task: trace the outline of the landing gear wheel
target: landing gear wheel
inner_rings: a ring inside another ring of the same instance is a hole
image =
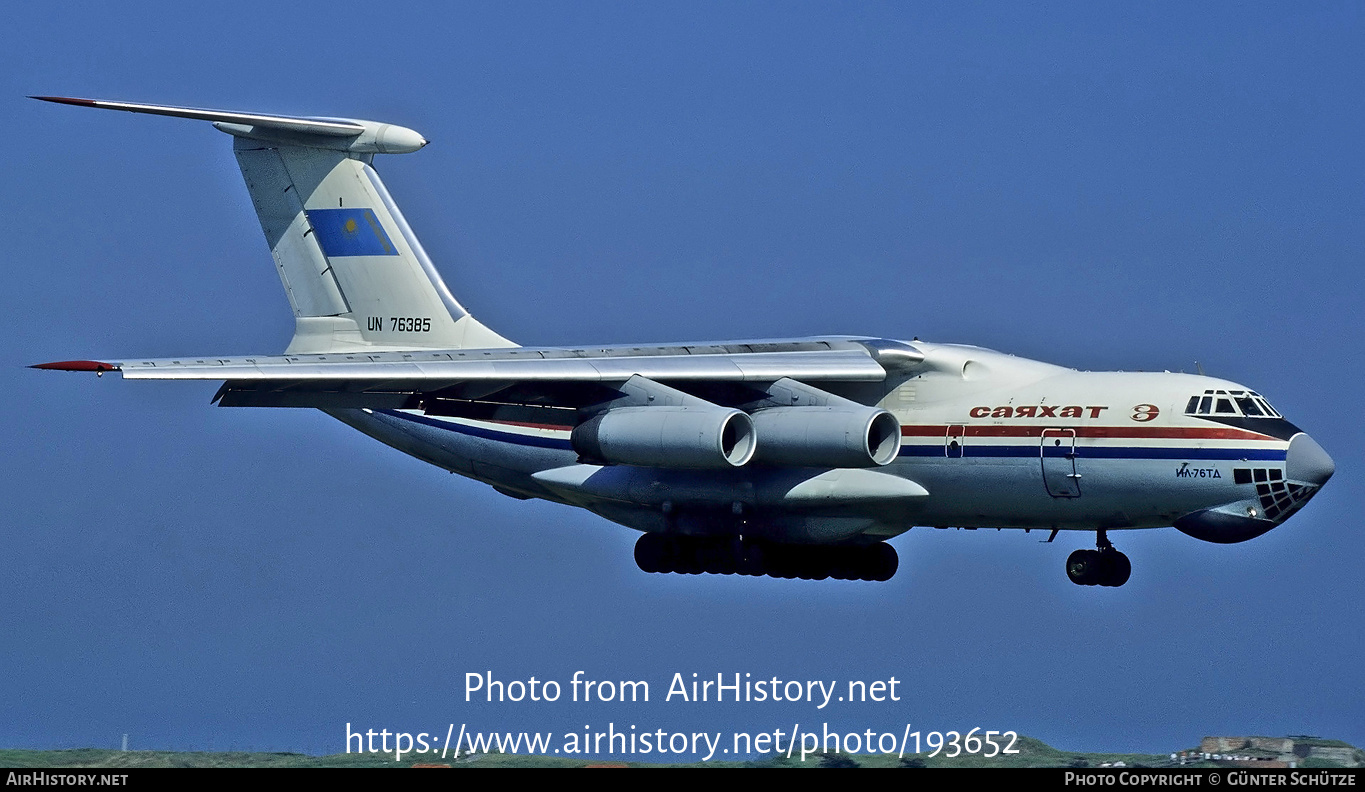
[[[839,580],[859,580],[859,563],[860,555],[855,548],[843,547],[836,547],[829,550],[830,577]]]
[[[1066,566],[1068,576],[1074,584],[1088,586],[1099,585],[1109,587],[1118,587],[1124,585],[1131,577],[1131,562],[1125,554],[1115,550],[1111,547],[1103,550],[1076,550],[1068,558]]]
[[[694,536],[660,533],[645,533],[638,538],[634,548],[634,557],[638,567],[647,573],[768,575],[775,578],[817,580],[832,578],[846,580],[885,581],[894,577],[898,567],[898,559],[895,549],[883,542],[863,546],[855,545],[829,546],[773,543],[769,541],[739,537]]]
[[[675,571],[682,574],[699,575],[706,571],[705,565],[706,559],[706,545],[689,537],[680,537],[676,543],[676,566]]]
[[[898,568],[898,556],[894,548],[885,543],[878,543],[870,547],[868,552],[870,580],[883,582],[889,580],[895,575]]]
[[[634,556],[638,567],[643,571],[649,573],[657,573],[665,571],[665,560],[667,556],[668,548],[666,539],[662,535],[646,533],[639,537],[634,548]]]
[[[1081,549],[1075,551],[1067,558],[1066,569],[1068,576],[1073,583],[1084,586],[1094,585],[1100,581],[1102,574],[1102,563],[1099,551]]]
[[[739,573],[748,576],[764,576],[766,568],[766,557],[763,545],[759,542],[743,541],[740,545],[741,557],[739,563]]]
[[[725,575],[733,575],[741,572],[741,564],[743,556],[743,547],[738,537],[716,539],[714,572]]]
[[[1100,584],[1111,587],[1118,587],[1124,585],[1129,579],[1131,575],[1131,562],[1125,554],[1117,551],[1112,551],[1105,553],[1106,559],[1104,580]]]

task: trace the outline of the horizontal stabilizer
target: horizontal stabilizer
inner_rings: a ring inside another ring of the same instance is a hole
[[[209,121],[222,131],[235,136],[311,147],[335,149],[359,153],[411,153],[427,145],[428,141],[418,133],[402,126],[355,119],[302,117],[257,113],[54,96],[30,96],[38,100],[77,106]]]
[[[53,96],[30,96],[34,99],[64,104],[139,113],[168,116],[252,126],[268,127],[314,135],[355,136],[364,131],[363,124],[352,121],[269,115],[197,108],[191,108]]]

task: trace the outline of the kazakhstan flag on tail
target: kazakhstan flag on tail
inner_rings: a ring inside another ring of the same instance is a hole
[[[363,208],[307,209],[305,214],[326,257],[398,255],[398,252],[372,210]]]

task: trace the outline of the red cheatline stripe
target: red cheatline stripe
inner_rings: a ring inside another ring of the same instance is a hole
[[[1154,427],[1076,426],[1059,426],[1054,424],[1045,426],[1035,425],[1009,426],[980,426],[966,425],[964,431],[966,437],[1040,437],[1044,429],[1074,429],[1078,437],[1087,438],[1209,439],[1220,440],[1270,440],[1274,438],[1267,435],[1234,428]],[[946,438],[949,427],[945,425],[902,426],[902,435],[909,437],[927,437]]]
[[[118,367],[113,364],[96,361],[80,360],[53,362],[33,365],[29,368],[39,369],[73,371],[91,371],[98,372],[118,370]]]

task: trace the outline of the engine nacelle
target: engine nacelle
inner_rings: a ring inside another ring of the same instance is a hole
[[[572,445],[581,456],[618,464],[680,469],[727,469],[744,465],[753,457],[755,450],[755,429],[750,417],[742,411],[715,406],[649,406],[615,408],[596,415],[574,429],[572,433]]]
[[[758,410],[751,415],[758,441],[755,461],[766,465],[785,466],[846,468],[862,468],[886,465],[898,457],[901,441],[901,428],[897,419],[887,410],[866,407],[852,409],[842,406],[802,406],[798,407],[780,407]]]

